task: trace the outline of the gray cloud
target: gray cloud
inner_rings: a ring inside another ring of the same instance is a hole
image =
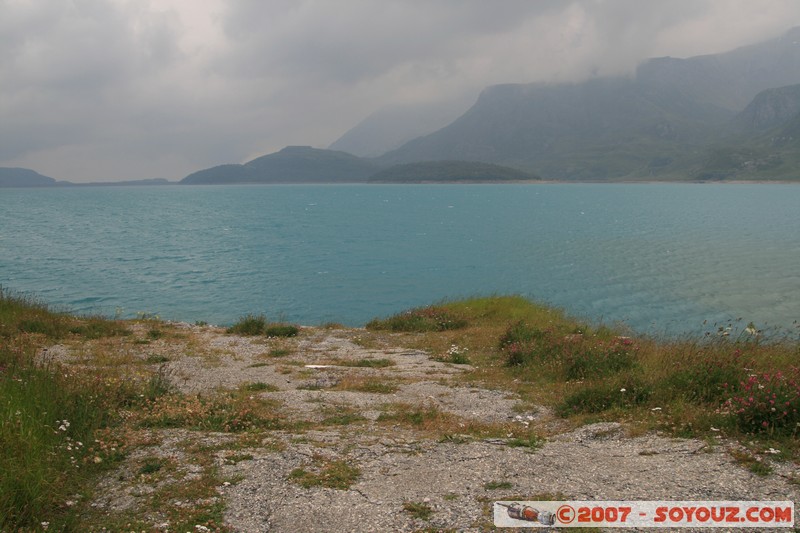
[[[740,0],[647,0],[437,1],[207,0],[201,10],[193,0],[77,0],[52,3],[45,0],[0,0],[0,166],[26,166],[57,178],[84,181],[162,177],[177,179],[196,169],[227,162],[237,162],[293,144],[327,145],[372,112],[389,104],[458,101],[466,108],[484,86],[508,82],[575,81],[598,75],[629,73],[644,58],[662,55],[685,56],[720,51],[774,36],[800,23],[800,4],[793,0],[755,2]]]

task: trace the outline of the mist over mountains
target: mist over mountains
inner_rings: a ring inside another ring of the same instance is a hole
[[[694,57],[686,59],[660,58],[641,64],[633,78],[599,78],[576,84],[518,84],[487,87],[472,108],[445,128],[414,140],[377,158],[385,164],[442,159],[462,159],[501,164],[532,171],[551,179],[607,180],[612,179],[784,179],[800,175],[793,149],[799,143],[792,133],[798,120],[798,88],[791,85],[800,84],[800,28],[795,28],[778,38],[721,54]]]
[[[399,182],[428,182],[501,181],[533,179],[597,181],[634,180],[800,180],[800,28],[793,28],[780,37],[727,52],[683,59],[664,57],[647,60],[630,77],[596,77],[581,83],[545,84],[504,84],[487,87],[467,111],[453,119],[463,104],[456,95],[448,105],[387,107],[350,129],[326,150],[294,145],[242,164],[226,164],[194,172],[180,182],[185,184]],[[43,186],[68,185],[23,169],[0,169],[0,186]],[[151,179],[127,184],[148,184]]]

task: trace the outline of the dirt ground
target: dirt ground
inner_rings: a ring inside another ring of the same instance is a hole
[[[792,463],[774,462],[772,474],[760,477],[734,459],[735,443],[670,438],[656,434],[632,435],[619,423],[598,423],[574,429],[544,407],[526,404],[509,391],[484,389],[458,379],[472,367],[439,362],[423,351],[396,346],[390,335],[378,340],[359,329],[304,328],[298,337],[283,340],[229,335],[219,328],[177,324],[174,334],[147,343],[126,345],[126,356],[131,363],[151,360],[184,395],[215,395],[249,386],[253,399],[269,401],[289,420],[303,421],[298,426],[261,432],[246,439],[235,433],[194,431],[180,428],[141,429],[137,447],[101,481],[93,507],[101,513],[133,513],[151,523],[153,530],[173,531],[163,514],[148,507],[153,495],[170,484],[187,485],[213,467],[218,484],[214,501],[224,506],[224,527],[240,532],[460,531],[491,531],[494,500],[798,500],[797,467]],[[136,473],[145,457],[169,460],[169,475],[150,477]],[[53,346],[48,355],[76,364],[81,362],[77,347]],[[167,504],[178,507],[198,504],[178,490]],[[517,438],[533,431],[546,436],[534,442]],[[427,412],[437,414],[431,422],[413,418]],[[494,430],[490,436],[475,427]]]

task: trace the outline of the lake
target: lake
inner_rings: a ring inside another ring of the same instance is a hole
[[[623,322],[636,331],[660,334],[703,331],[734,320],[796,330],[800,312],[800,186],[789,184],[507,184],[499,185],[312,185],[111,187],[32,189],[0,189],[0,284],[9,290],[31,292],[43,301],[78,312],[132,317],[145,312],[176,320],[228,324],[249,312],[306,324],[334,321],[353,326],[412,307],[465,296],[515,293],[556,306],[595,322]]]

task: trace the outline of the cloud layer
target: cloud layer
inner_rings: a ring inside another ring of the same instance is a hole
[[[800,23],[800,4],[794,0],[674,0],[670,2],[631,0],[556,0],[487,2],[475,0],[333,1],[293,0],[79,0],[52,2],[45,0],[0,0],[0,166],[25,166],[57,178],[79,182],[160,177],[176,180],[199,168],[227,162],[240,162],[294,143],[325,147],[373,111],[391,104],[456,100],[467,106],[485,86],[498,83],[577,81],[593,76],[630,73],[643,58],[663,55],[684,56],[718,52],[775,36]]]

